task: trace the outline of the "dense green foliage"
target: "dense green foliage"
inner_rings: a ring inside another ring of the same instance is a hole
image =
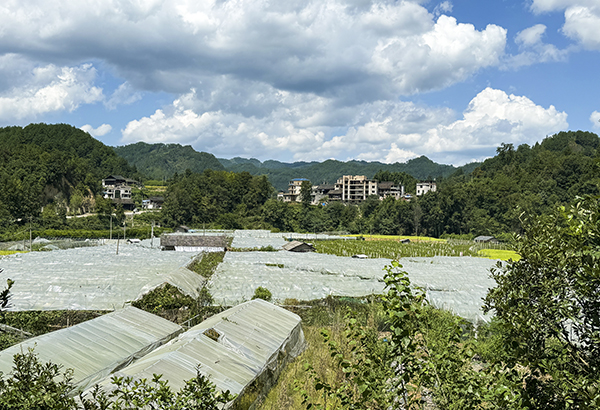
[[[172,390],[166,381],[162,380],[160,375],[155,374],[151,382],[145,379],[135,380],[130,377],[112,377],[112,389],[109,393],[97,387],[88,395],[80,397],[80,404],[72,396],[75,387],[72,381],[72,371],[67,369],[63,372],[59,365],[51,363],[41,363],[31,349],[30,351],[14,355],[14,366],[10,375],[0,375],[0,410],[129,410],[133,409],[178,410],[194,409],[203,410],[217,410],[235,397],[228,392],[217,392],[213,383],[198,371],[196,377],[188,381],[182,389],[176,392]]]
[[[207,169],[216,170],[224,170],[223,165],[211,154],[204,152],[197,152],[190,146],[182,146],[178,144],[149,144],[142,142],[114,148],[115,152],[120,156],[125,159],[147,178],[158,180],[163,180],[170,179],[175,173],[182,174],[188,169],[193,172],[200,173]]]
[[[503,344],[507,352],[506,361],[511,364],[519,364],[530,370],[522,376],[524,389],[521,393],[524,402],[530,408],[562,409],[567,408],[599,408],[600,402],[600,197],[596,196],[579,200],[571,207],[561,209],[553,214],[526,220],[525,231],[517,243],[517,250],[523,258],[499,267],[492,274],[498,286],[491,290],[486,299],[486,308],[495,312],[501,325],[505,328]]]
[[[51,209],[42,216],[48,219],[64,218],[68,209],[72,211],[91,210],[94,206],[95,195],[101,193],[101,179],[110,174],[121,174],[127,176],[135,176],[135,168],[130,167],[125,160],[117,156],[112,148],[106,146],[81,130],[65,124],[52,125],[40,124],[33,124],[26,127],[8,127],[0,129],[0,208],[0,228],[7,227],[19,219],[37,218],[45,205],[52,204]]]
[[[562,132],[546,139],[532,147],[521,145],[516,149],[510,144],[504,144],[498,148],[496,156],[487,160],[470,175],[456,174],[438,184],[438,192],[425,194],[419,201],[422,214],[420,220],[421,230],[425,234],[438,237],[443,233],[487,235],[502,232],[521,232],[520,214],[524,212],[533,215],[550,214],[556,205],[569,203],[578,195],[600,193],[600,140],[597,135],[587,132],[572,132]]]
[[[173,175],[165,190],[135,190],[134,199],[138,202],[152,193],[166,198],[163,211],[147,216],[169,227],[185,224],[194,227],[263,229],[310,232],[344,231],[357,234],[422,235],[437,237],[444,235],[494,235],[507,239],[508,233],[521,232],[520,213],[525,212],[538,215],[547,214],[558,204],[568,203],[577,195],[598,193],[600,180],[598,163],[600,139],[594,134],[580,131],[559,133],[533,146],[521,145],[516,149],[510,144],[501,145],[496,156],[480,164],[472,164],[458,169],[435,164],[423,157],[401,164],[390,165],[357,161],[345,163],[334,161],[286,164],[278,162],[236,159],[220,160],[228,169],[245,172],[217,171],[204,168],[217,168],[214,158],[177,145],[150,145],[141,143],[119,148],[123,155],[169,171],[165,174],[186,169]],[[114,173],[143,178],[113,151],[82,131],[69,126],[36,124],[24,128],[11,127],[0,130],[0,178],[3,188],[0,192],[0,234],[6,241],[26,238],[30,223],[37,236],[53,235],[47,229],[66,231],[80,230],[92,237],[107,236],[88,232],[109,229],[111,212],[116,215],[116,225],[121,226],[125,214],[97,195],[102,177]],[[344,174],[363,174],[382,181],[389,180],[403,184],[409,193],[413,191],[417,180],[437,177],[438,190],[409,201],[379,200],[374,195],[358,206],[332,202],[325,206],[290,204],[276,201],[270,181],[281,190],[292,178],[307,177],[312,183],[333,182]],[[96,217],[67,219],[67,214],[93,210],[99,212]],[[201,174],[192,171],[205,169]]]
[[[266,288],[260,286],[256,288],[253,296],[252,299],[261,299],[267,301],[271,301],[272,297],[272,293]]]
[[[383,297],[385,339],[377,335],[383,329],[356,320],[352,314],[348,316],[343,341],[333,340],[328,332],[323,333],[331,354],[342,371],[341,377],[327,379],[307,363],[308,377],[312,379],[312,391],[303,382],[297,381],[306,408],[337,409],[384,409],[397,406],[408,409],[420,409],[427,401],[442,409],[595,409],[600,405],[600,320],[600,208],[597,196],[581,199],[549,216],[530,217],[524,225],[524,233],[519,237],[516,246],[523,259],[498,266],[492,274],[498,285],[487,294],[486,308],[495,310],[497,317],[488,325],[480,326],[476,334],[470,324],[450,314],[427,306],[423,291],[413,287],[397,261],[386,268],[385,280],[387,292]]]
[[[231,172],[207,170],[200,174],[187,171],[182,175],[175,175],[167,188],[163,214],[165,223],[171,226],[182,224],[189,224],[200,225],[204,223],[214,223],[218,226],[225,229],[237,229],[243,227],[240,218],[252,219],[260,216],[261,206],[271,197],[273,190],[266,177],[256,177],[244,172],[236,174]]]

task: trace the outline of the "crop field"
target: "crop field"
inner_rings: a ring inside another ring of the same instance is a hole
[[[484,257],[506,260],[511,257],[515,259],[516,254],[505,245],[499,244],[492,245],[495,249],[488,249],[491,244],[478,244],[468,241],[450,241],[440,240],[430,241],[426,240],[414,242],[412,237],[410,243],[403,244],[397,239],[406,237],[381,237],[373,240],[355,241],[349,240],[345,241],[327,240],[314,242],[317,252],[341,256],[351,256],[359,254],[364,254],[371,258],[381,258],[396,259],[410,257],[461,256]],[[479,253],[485,250],[488,253]]]
[[[414,242],[444,242],[447,240],[437,238],[421,236],[392,235],[361,235],[366,241],[389,240],[398,240],[408,239]],[[358,235],[342,235],[345,237],[355,237]]]

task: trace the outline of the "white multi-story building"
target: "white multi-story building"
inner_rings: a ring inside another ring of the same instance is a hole
[[[302,199],[301,194],[301,186],[304,181],[310,181],[305,178],[295,178],[289,182],[288,188],[288,192],[280,192],[277,198],[285,202],[301,202]]]
[[[416,185],[416,194],[417,196],[421,196],[431,191],[432,192],[436,192],[436,182],[429,181],[427,182],[418,182]]]
[[[378,195],[377,181],[368,179],[363,175],[351,176],[353,175],[345,175],[336,181],[335,186],[336,190],[341,190],[341,200],[348,202],[362,202],[370,195]]]

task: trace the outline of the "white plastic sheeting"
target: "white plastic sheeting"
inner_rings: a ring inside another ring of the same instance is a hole
[[[5,374],[10,374],[13,364],[13,356],[18,353],[25,352],[32,347],[42,363],[50,362],[64,366],[62,370],[73,369],[73,381],[77,388],[83,390],[105,378],[113,371],[125,366],[173,338],[183,330],[180,326],[167,320],[133,307],[128,307],[83,323],[33,338],[0,352],[0,371]]]
[[[311,234],[289,233],[273,233],[267,230],[236,230],[234,233],[234,238],[231,246],[235,248],[258,248],[270,246],[279,249],[287,242],[290,240],[300,240],[304,241],[332,239],[336,239],[343,240],[348,238],[323,234]]]
[[[275,300],[282,302],[286,298],[305,300],[319,299],[329,295],[358,297],[373,294],[379,294],[384,291],[383,268],[392,261],[388,259],[361,259],[312,253],[266,252],[227,253],[224,260],[209,283],[209,289],[217,303],[232,305],[251,298],[256,288],[260,286],[270,289]],[[444,308],[470,320],[486,320],[481,312],[482,298],[495,283],[489,276],[489,270],[497,262],[489,259],[462,257],[435,257],[433,258],[404,258],[399,261],[408,273],[412,283],[426,289],[428,299],[434,306]]]
[[[175,391],[184,387],[186,381],[195,377],[197,368],[215,384],[218,389],[241,395],[251,383],[259,392],[268,390],[275,381],[281,369],[287,362],[301,353],[305,346],[300,317],[286,310],[259,299],[234,307],[212,317],[182,334],[178,338],[159,348],[123,369],[115,373],[116,376],[129,376],[135,379],[152,379],[153,374],[161,374]],[[99,384],[110,390],[110,381],[106,380]],[[208,337],[205,333],[211,334],[214,338]]]
[[[11,292],[11,310],[111,310],[122,308],[126,302],[135,300],[143,293],[165,282],[181,287],[187,294],[193,294],[202,281],[201,276],[186,269],[179,269],[190,263],[195,254],[175,252],[162,252],[157,248],[152,248],[120,242],[118,256],[116,253],[116,244],[85,248],[11,255],[1,259],[0,264],[4,271],[0,276],[0,282],[4,283],[8,277],[15,282]]]

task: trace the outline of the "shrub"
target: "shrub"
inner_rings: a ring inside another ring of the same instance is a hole
[[[266,301],[271,301],[272,297],[272,293],[267,289],[263,287],[257,287],[255,291],[254,295],[251,299],[262,299]]]

